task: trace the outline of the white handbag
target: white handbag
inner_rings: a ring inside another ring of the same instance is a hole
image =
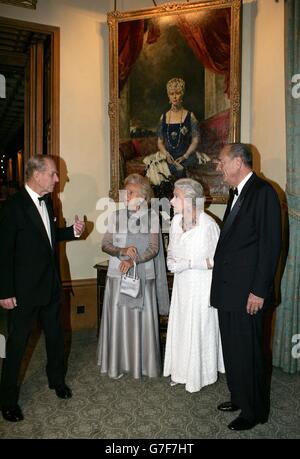
[[[133,261],[134,266],[133,277],[129,276],[129,274],[128,273],[122,274],[121,279],[120,289],[120,293],[124,294],[133,298],[137,298],[139,294],[140,290],[140,283],[141,285],[140,278],[137,276],[136,271],[136,263],[137,262]]]

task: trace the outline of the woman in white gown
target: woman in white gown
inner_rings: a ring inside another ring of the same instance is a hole
[[[194,180],[186,178],[175,181],[174,196],[171,203],[174,208],[175,215],[171,223],[167,262],[169,270],[174,273],[174,279],[167,334],[163,376],[171,376],[170,385],[183,384],[188,392],[198,392],[202,387],[217,382],[218,372],[224,372],[224,366],[218,320],[217,310],[210,306],[210,291],[212,275],[213,259],[219,235],[219,228],[215,221],[204,212],[204,200],[202,186]]]

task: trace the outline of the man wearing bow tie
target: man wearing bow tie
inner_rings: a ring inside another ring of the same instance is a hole
[[[71,390],[65,383],[65,374],[63,340],[63,334],[59,319],[59,311],[61,292],[61,286],[56,255],[56,241],[72,240],[81,235],[84,230],[84,223],[76,215],[74,224],[66,228],[56,228],[50,194],[59,180],[55,161],[48,155],[37,155],[28,160],[25,171],[26,185],[9,200],[0,215],[0,306],[8,310],[8,334],[6,346],[6,357],[3,361],[0,391],[0,406],[3,418],[12,422],[22,421],[23,417],[22,411],[18,404],[19,391],[18,382],[21,364],[27,342],[35,320],[39,319],[45,335],[47,356],[47,364],[46,369],[49,387],[54,390],[58,397],[66,399],[72,396]]]
[[[276,193],[270,184],[256,175],[252,170],[252,154],[249,146],[244,144],[227,144],[220,153],[217,170],[222,171],[224,179],[232,188],[223,221],[223,225],[215,254],[211,292],[211,305],[218,309],[220,327],[226,375],[230,394],[230,401],[219,404],[218,409],[224,412],[232,412],[241,410],[239,416],[227,426],[232,430],[245,430],[253,428],[256,424],[266,422],[269,414],[269,393],[266,375],[266,368],[263,350],[263,333],[265,310],[274,303],[273,292],[273,283],[281,246],[281,222],[279,201]]]

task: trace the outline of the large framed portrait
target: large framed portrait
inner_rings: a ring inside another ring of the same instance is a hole
[[[226,143],[239,141],[240,131],[240,47],[241,35],[240,20],[241,0],[208,0],[190,3],[168,3],[152,8],[128,12],[113,11],[108,14],[110,53],[110,100],[109,104],[111,157],[111,185],[110,194],[115,200],[126,176],[136,172],[149,177],[157,197],[169,197],[172,192],[174,181],[182,177],[191,177],[203,185],[208,201],[221,204],[227,200],[228,189],[216,167],[219,151]]]

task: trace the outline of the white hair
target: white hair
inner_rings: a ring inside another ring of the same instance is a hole
[[[25,177],[26,181],[30,180],[33,175],[35,171],[43,172],[47,169],[48,161],[50,161],[54,162],[54,157],[50,155],[48,155],[39,154],[33,156],[28,159],[25,168]]]
[[[134,184],[139,185],[140,189],[139,188],[140,196],[145,199],[148,204],[153,196],[153,193],[151,185],[147,177],[141,176],[142,175],[136,173],[132,173],[125,178],[124,183],[125,186],[129,184]]]
[[[197,207],[197,209],[202,210],[204,209],[204,205],[205,199],[202,185],[197,181],[193,179],[189,178],[183,178],[178,180],[177,180],[174,185],[175,188],[179,188],[180,189],[184,192],[184,196],[186,199],[190,199],[193,207]]]

